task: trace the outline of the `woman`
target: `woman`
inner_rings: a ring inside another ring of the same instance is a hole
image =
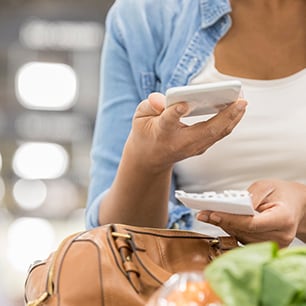
[[[267,240],[275,240],[282,246],[286,246],[297,236],[306,241],[306,177],[305,173],[306,151],[306,129],[304,115],[306,108],[306,94],[303,88],[306,80],[306,17],[306,1],[302,0],[186,0],[117,0],[108,15],[101,67],[101,94],[92,151],[93,160],[87,210],[87,226],[91,227],[114,222],[148,226],[192,228],[206,232],[206,224],[218,225],[244,243]],[[221,81],[228,79],[238,79],[242,82],[244,95],[249,104],[245,115],[246,102],[242,100],[236,102],[209,120],[190,126],[184,124],[179,120],[189,109],[184,102],[165,110],[163,93],[169,88],[175,86]],[[253,217],[203,211],[196,216],[201,222],[195,221],[192,212],[177,202],[174,197],[174,189],[181,189],[192,192],[215,191],[247,188],[252,193],[253,204],[258,213]]]

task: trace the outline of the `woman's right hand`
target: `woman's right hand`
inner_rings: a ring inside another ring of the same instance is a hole
[[[171,183],[172,167],[174,163],[189,157],[203,153],[218,140],[228,135],[241,119],[245,111],[246,101],[238,101],[232,104],[207,121],[188,126],[180,122],[180,118],[188,112],[188,104],[180,103],[165,109],[165,96],[159,93],[153,93],[145,100],[140,103],[135,112],[131,131],[126,143],[115,179],[110,189],[102,200],[104,204],[100,205],[99,218],[100,224],[115,223],[131,224],[141,226],[162,227],[166,226],[168,219],[169,188]]]
[[[159,172],[171,168],[174,163],[192,156],[198,155],[203,153],[216,142],[229,134],[242,118],[247,104],[245,100],[236,101],[213,117],[206,121],[189,126],[180,122],[180,118],[188,112],[188,104],[184,102],[173,105],[165,110],[165,96],[159,93],[152,93],[148,98],[140,103],[136,110],[133,121],[132,129],[127,142],[128,151],[132,150],[134,158],[137,158],[137,163],[141,163],[142,166],[152,172]]]

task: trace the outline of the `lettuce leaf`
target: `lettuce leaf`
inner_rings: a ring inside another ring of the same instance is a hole
[[[306,306],[306,247],[298,247],[286,248],[279,250],[277,244],[272,242],[265,242],[263,243],[250,244],[243,247],[232,250],[215,259],[204,271],[205,276],[216,293],[223,301],[226,306]]]
[[[211,286],[217,294],[222,300],[226,306],[256,306],[260,305],[264,264],[268,263],[275,258],[278,250],[277,244],[273,242],[264,242],[262,243],[250,244],[244,247],[237,248],[228,252],[217,258],[205,269],[204,273]],[[279,305],[277,304],[269,304],[272,305]]]
[[[292,248],[284,249],[279,251],[278,257],[264,267],[263,280],[263,285],[261,297],[262,299],[262,306],[278,305],[279,306],[298,306],[306,305],[306,247],[301,248]]]

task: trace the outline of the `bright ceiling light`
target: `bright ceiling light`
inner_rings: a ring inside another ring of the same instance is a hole
[[[20,68],[16,75],[15,86],[16,95],[20,103],[25,107],[30,109],[47,110],[65,110],[71,108],[75,101],[78,89],[77,78],[73,69],[69,66],[64,64],[56,63],[30,62]]]
[[[46,185],[43,181],[39,180],[27,180],[19,179],[15,184],[13,188],[13,195],[15,200],[19,206],[23,209],[28,210],[32,210],[36,209],[42,205],[45,200],[47,196],[47,189]]]
[[[103,41],[104,31],[104,27],[99,23],[90,21],[86,22],[62,21],[49,21],[31,18],[31,20],[27,21],[21,26],[19,36],[21,41],[26,47],[34,49],[48,49],[71,50],[81,50],[83,51],[99,49]]]
[[[44,259],[48,256],[54,246],[55,240],[55,233],[53,228],[47,220],[36,218],[18,218],[9,226],[7,240],[8,241],[7,256],[9,261],[16,270],[25,272],[34,261]]]
[[[68,155],[65,149],[61,146],[56,144],[46,143],[25,143],[18,148],[15,153],[13,159],[13,169],[16,175],[22,178],[27,179],[52,179],[57,178],[63,175],[67,169],[68,165]]]

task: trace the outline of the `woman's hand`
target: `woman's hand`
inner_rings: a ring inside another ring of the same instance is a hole
[[[244,243],[258,242],[270,240],[277,241],[281,248],[288,246],[296,236],[300,236],[301,239],[305,240],[306,216],[306,186],[300,183],[278,180],[267,179],[258,181],[252,184],[248,189],[252,196],[253,206],[258,213],[253,216],[243,216],[217,212],[205,211],[199,212],[197,218],[202,221],[217,225],[224,229],[228,233],[237,237],[238,240]]]
[[[175,162],[194,155],[202,153],[218,140],[228,135],[240,120],[245,111],[246,101],[235,102],[208,121],[199,123],[192,126],[187,126],[180,122],[180,118],[189,111],[186,103],[180,103],[164,109],[165,95],[154,93],[138,105],[134,116],[131,131],[126,143],[114,182],[104,198],[99,213],[99,224],[116,223],[132,224],[141,226],[162,227],[166,226],[168,218],[168,209],[169,193],[171,181],[172,167]]]
[[[229,134],[238,123],[244,114],[247,102],[242,100],[233,103],[229,106],[207,121],[188,126],[180,122],[180,118],[188,112],[188,103],[179,103],[165,109],[165,96],[159,93],[153,93],[147,99],[140,103],[135,113],[132,129],[127,142],[128,150],[132,152],[137,161],[152,172],[159,171],[171,168],[174,163],[189,157],[201,154],[216,142]]]

